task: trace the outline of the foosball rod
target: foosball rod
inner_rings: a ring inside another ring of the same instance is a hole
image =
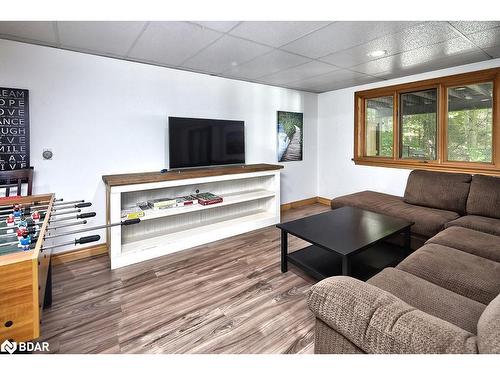
[[[65,203],[60,205],[54,206],[53,205],[51,211],[56,211],[62,209],[73,208],[79,208],[88,207],[92,205],[92,203],[90,202],[85,202],[76,201],[72,202],[63,202]],[[48,210],[49,205],[41,205],[37,206],[31,206],[24,208],[20,208],[23,210],[35,211],[39,211],[43,212]],[[0,211],[0,214],[7,214],[3,216],[7,216],[13,212],[13,209],[10,209],[6,210]],[[80,202],[75,204],[74,202]]]
[[[85,236],[74,240],[53,245],[45,247],[43,246],[41,247],[41,251],[52,249],[58,247],[70,245],[84,244],[86,243],[98,241],[101,239],[100,235],[91,235],[89,236]],[[15,241],[11,242],[5,243],[0,244],[0,247],[2,247],[14,245],[19,244],[19,241]],[[37,242],[36,241],[35,238],[30,245],[30,246]]]
[[[92,202],[86,202],[82,203],[74,204],[69,204],[67,203],[63,206],[58,206],[56,209],[52,208],[51,212],[56,212],[60,210],[64,210],[72,208],[83,208],[92,206]],[[9,217],[12,213],[12,211],[2,211],[4,212],[0,212],[0,219]],[[43,212],[47,212],[48,210],[48,206],[47,208],[41,209],[36,209],[33,211]],[[30,208],[30,212],[31,210],[33,208]]]
[[[43,246],[42,245],[41,250],[42,252],[46,250],[53,249],[59,247],[70,245],[86,244],[87,243],[99,241],[101,239],[100,235],[91,235],[89,236],[85,236],[74,240],[45,247]]]
[[[82,225],[87,224],[87,220],[83,220],[81,221],[64,224],[62,224],[56,227],[47,227],[47,231],[54,230],[61,228],[66,227],[77,225]],[[35,225],[28,225],[26,228],[26,232],[30,235],[35,234],[39,231],[35,227]],[[17,230],[16,230],[11,233],[8,233],[0,234],[0,238],[3,238],[17,236]]]
[[[81,219],[95,217],[97,213],[93,212],[86,212],[88,213],[83,213],[67,217],[65,217],[54,219],[49,219],[49,223],[53,223],[67,220],[74,219]]]
[[[37,201],[36,204],[32,204],[28,205],[18,204],[10,206],[6,206],[0,207],[0,213],[9,212],[13,211],[16,205],[17,206],[18,206],[22,209],[39,210],[49,207],[50,203],[49,201]],[[60,209],[62,205],[63,206],[74,204],[78,204],[86,202],[84,201],[86,200],[81,200],[69,201],[65,202],[61,200],[61,201],[52,204],[52,208],[55,209]],[[45,203],[43,204],[40,203]]]
[[[52,226],[51,228],[50,224],[47,228],[48,231],[55,230],[62,228],[79,225],[87,224],[87,220],[82,220],[84,221],[77,221],[69,223],[63,224],[61,224],[57,226]]]
[[[134,219],[130,219],[120,222],[108,224],[101,225],[82,229],[55,234],[49,234],[44,237],[44,239],[50,239],[64,236],[69,235],[71,235],[83,232],[91,231],[113,227],[118,226],[125,226],[137,224],[141,222],[142,221],[138,218]]]
[[[78,201],[64,202],[58,205],[53,205],[52,207],[52,211],[55,211],[60,209],[64,209],[72,207],[88,207],[92,205],[92,203],[90,202],[86,202],[83,200]],[[38,206],[30,207],[30,210],[47,211],[49,205],[42,205]]]
[[[14,209],[15,206],[26,207],[28,207],[40,204],[41,203],[45,203],[45,202],[49,203],[51,201],[45,200],[41,200],[43,201],[33,201],[29,203],[21,203],[17,204],[5,205],[0,206],[0,210],[5,210]],[[58,202],[63,202],[63,198],[54,200],[55,204],[60,203]],[[67,203],[72,203],[70,202],[64,202]]]

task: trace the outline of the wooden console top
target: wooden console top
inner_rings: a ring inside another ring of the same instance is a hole
[[[166,181],[184,179],[215,176],[233,174],[267,171],[282,169],[283,165],[263,164],[246,164],[248,165],[226,166],[197,168],[169,171],[164,173],[158,172],[149,172],[111,175],[106,175],[102,176],[103,181],[108,187]]]

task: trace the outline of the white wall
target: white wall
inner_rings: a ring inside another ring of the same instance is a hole
[[[364,166],[356,166],[352,160],[354,153],[354,92],[362,90],[439,77],[500,66],[500,58],[479,63],[472,64],[380,82],[323,93],[318,96],[318,195],[327,198],[332,198],[346,194],[364,190],[372,190],[399,195],[403,195],[408,175],[411,170]]]
[[[31,163],[35,170],[34,193],[54,192],[67,200],[80,199],[92,200],[98,216],[91,225],[102,224],[105,219],[105,191],[101,176],[107,174],[160,170],[165,167],[166,148],[165,144],[167,116],[183,116],[245,120],[247,163],[276,163],[276,110],[304,112],[304,161],[284,163],[285,168],[282,173],[282,203],[317,196],[317,95],[308,93],[130,62],[8,41],[0,39],[0,86],[30,89]],[[43,148],[52,148],[55,157],[50,161],[44,161],[41,156]]]

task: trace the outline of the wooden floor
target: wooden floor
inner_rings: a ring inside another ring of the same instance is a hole
[[[307,291],[314,282],[292,266],[285,275],[280,272],[279,232],[274,226],[119,269],[110,271],[107,255],[58,265],[53,268],[53,305],[43,313],[42,338],[50,343],[51,352],[62,353],[313,353],[314,319],[306,304]],[[329,210],[328,206],[315,204],[286,211],[282,217],[284,221]],[[289,235],[289,252],[303,247],[306,243]]]

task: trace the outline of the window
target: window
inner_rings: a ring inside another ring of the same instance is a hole
[[[453,161],[476,162],[492,163],[493,107],[493,82],[479,84],[462,86],[448,88],[448,126],[447,130],[448,134],[448,160]]]
[[[355,154],[353,159],[356,164],[403,168],[414,168],[500,175],[500,68],[486,70],[364,91],[355,93]]]
[[[400,94],[401,111],[400,118],[400,141],[401,139],[400,154],[400,158],[435,160],[437,148],[437,88],[430,90]]]
[[[373,156],[392,157],[393,153],[393,96],[385,97],[366,99],[366,156]]]

